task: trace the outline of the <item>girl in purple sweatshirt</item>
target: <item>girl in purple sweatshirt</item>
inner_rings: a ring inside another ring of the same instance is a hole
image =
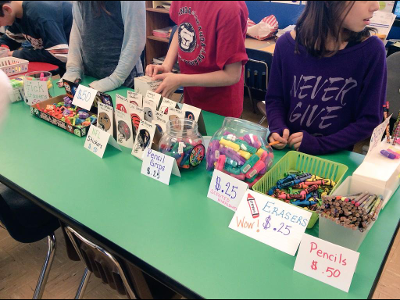
[[[383,106],[385,102],[387,74],[385,48],[381,40],[371,34],[371,30],[367,28],[373,15],[379,8],[379,3],[375,1],[308,1],[305,10],[297,23],[295,31],[286,33],[277,42],[274,55],[266,100],[267,116],[271,133],[269,142],[279,141],[275,148],[282,149],[288,146],[295,150],[315,155],[330,153],[346,149],[351,150],[356,143],[369,137],[374,129],[383,119]]]

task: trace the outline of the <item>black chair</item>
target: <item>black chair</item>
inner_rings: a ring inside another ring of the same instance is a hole
[[[181,295],[173,291],[145,273],[136,266],[128,262],[123,259],[112,254],[82,235],[72,228],[63,224],[63,232],[66,236],[66,244],[68,256],[71,260],[84,262],[86,267],[79,287],[76,294],[75,299],[82,299],[92,274],[101,279],[104,284],[107,284],[121,295],[125,295],[131,299],[180,299]]]
[[[256,90],[262,92],[263,96],[262,100],[264,100],[268,85],[269,74],[272,62],[272,54],[267,52],[253,49],[246,49],[247,54],[249,59],[245,67],[245,73],[244,80],[246,89],[247,88],[249,96],[253,106],[253,111],[256,112],[257,101],[252,96],[251,90]]]
[[[22,196],[11,190],[6,188],[0,195],[0,224],[8,231],[12,238],[22,243],[33,243],[41,240],[47,237],[48,241],[48,251],[34,294],[33,299],[41,299],[43,294],[55,253],[56,247],[56,241],[54,232],[59,228],[60,224],[58,220],[50,214]]]

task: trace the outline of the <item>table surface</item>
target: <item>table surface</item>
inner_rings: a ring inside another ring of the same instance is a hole
[[[211,178],[206,171],[204,161],[200,168],[182,173],[182,178],[172,176],[170,187],[140,174],[141,161],[130,155],[130,149],[123,148],[122,153],[112,147],[108,147],[103,160],[82,147],[86,139],[77,137],[44,121],[30,115],[30,109],[24,102],[10,104],[10,114],[0,133],[0,180],[23,193],[32,200],[72,224],[88,230],[102,243],[132,260],[146,271],[188,297],[229,298],[367,298],[373,290],[382,270],[382,263],[385,259],[398,226],[400,209],[399,192],[395,194],[366,238],[359,250],[361,255],[349,294],[293,271],[295,258],[249,238],[228,228],[234,212],[207,198],[207,192]],[[348,165],[350,175],[363,160],[363,156],[349,152],[342,152],[323,157]],[[222,125],[223,117],[204,112],[204,117],[210,136]],[[118,93],[126,97],[127,89],[121,88],[109,94],[114,97]],[[284,155],[286,151],[275,151],[276,161]],[[309,233],[318,235],[318,225]],[[54,88],[58,94],[62,94],[62,89]]]
[[[263,51],[268,52],[273,54],[275,47],[276,42],[275,41],[274,39],[270,39],[262,41],[252,38],[248,37],[245,40],[245,46],[247,49],[251,49]]]

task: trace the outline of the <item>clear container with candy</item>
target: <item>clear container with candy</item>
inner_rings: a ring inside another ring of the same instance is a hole
[[[205,156],[205,151],[204,140],[198,129],[198,125],[195,121],[187,119],[176,119],[169,122],[168,121],[166,130],[159,143],[159,148],[160,152],[167,155],[175,158],[180,169],[194,169],[201,163]]]
[[[272,167],[274,155],[273,151],[266,141],[269,133],[268,129],[257,124],[245,120],[234,118],[225,118],[223,125],[213,136],[208,147],[207,154],[207,170],[211,172],[215,169],[217,169],[249,184],[250,188],[263,177],[262,176]]]

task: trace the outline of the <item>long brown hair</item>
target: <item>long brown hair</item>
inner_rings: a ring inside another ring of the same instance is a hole
[[[356,1],[307,1],[306,7],[296,24],[296,53],[300,53],[298,49],[299,44],[305,47],[310,54],[316,57],[327,57],[335,55],[339,50],[341,44],[346,41],[361,42],[371,35],[372,29],[366,28],[361,32],[354,32],[343,28],[343,24],[345,19],[354,5]],[[327,49],[328,37],[332,37],[335,38],[335,48],[332,50]]]

